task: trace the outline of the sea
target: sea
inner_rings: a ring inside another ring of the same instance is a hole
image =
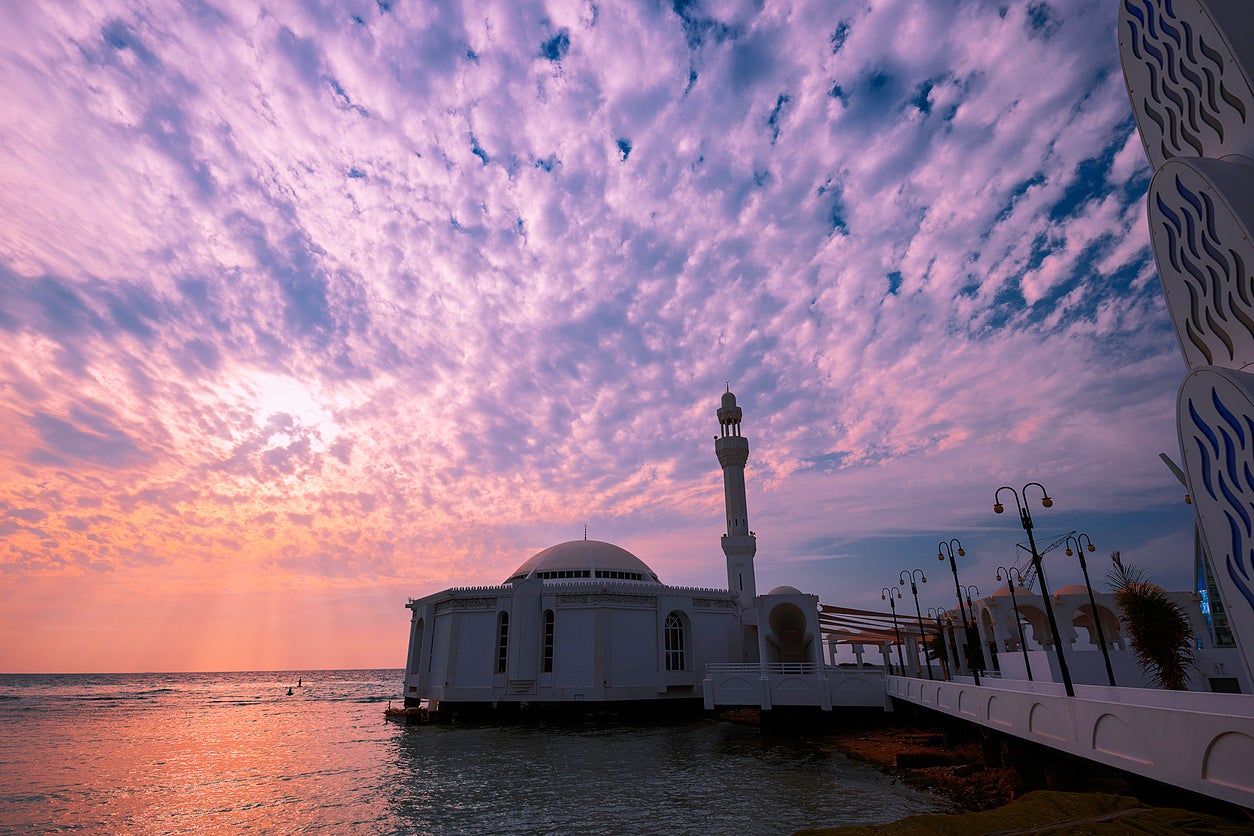
[[[952,811],[950,804],[850,760],[820,735],[774,737],[753,726],[702,718],[660,725],[585,723],[498,725],[437,724],[406,726],[383,719],[388,702],[400,703],[402,670],[60,675],[0,675],[0,833],[184,834],[189,833],[499,834],[788,834],[800,829],[859,823],[884,823],[917,813]]]

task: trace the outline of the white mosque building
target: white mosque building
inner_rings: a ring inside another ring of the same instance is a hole
[[[818,598],[784,586],[758,596],[754,568],[757,536],[749,529],[745,482],[749,443],[741,433],[742,412],[733,393],[726,391],[717,412],[720,431],[714,446],[723,473],[727,529],[721,540],[729,578],[726,590],[667,586],[643,560],[614,544],[584,539],[554,545],[525,560],[500,586],[448,589],[407,603],[412,612],[404,691],[407,708],[425,700],[445,711],[586,703],[660,707],[667,700],[700,706],[707,665],[822,663]]]

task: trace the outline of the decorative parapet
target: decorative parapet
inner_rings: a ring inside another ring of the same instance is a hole
[[[665,596],[692,596],[694,606],[718,608],[735,603],[735,596],[725,589],[693,587],[676,587],[636,581],[612,579],[584,579],[582,580],[544,581],[543,594],[574,595],[603,595],[620,599],[624,597],[646,597],[650,600]],[[409,598],[406,607],[413,609],[426,603],[468,598],[481,599],[488,595],[499,597],[511,597],[514,590],[512,585],[457,587],[449,588],[422,598]]]

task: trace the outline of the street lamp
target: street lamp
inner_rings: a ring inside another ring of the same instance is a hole
[[[909,576],[912,594],[916,605],[916,612],[929,680],[934,679],[930,659],[927,654],[927,643],[919,604],[917,587],[915,581],[916,573],[922,583],[926,583],[926,577],[921,569],[908,570],[902,570],[899,575],[899,585],[904,585]]]
[[[1017,568],[1013,567],[1008,568],[999,566],[997,571],[996,580],[1001,581],[1004,574],[1012,600],[1012,604],[1026,671],[1029,681],[1033,681],[1030,663],[1022,623],[1022,619],[1017,606],[1017,599],[1015,595],[1015,578],[1021,584],[1023,579]]]
[[[1035,572],[1041,583],[1041,592],[1049,625],[1054,642],[1066,695],[1075,697],[1074,689],[1067,664],[1042,565],[1042,559],[1033,536],[1033,522],[1027,502],[1027,488],[1033,486],[1039,487],[1042,495],[1040,502],[1044,508],[1051,508],[1053,503],[1046,490],[1039,482],[1029,482],[1024,485],[1021,491],[1017,491],[1011,486],[1000,486],[995,492],[994,512],[1000,514],[1005,510],[999,499],[1001,491],[1009,490],[1015,498],[1020,515],[1020,522],[1028,536]]]
[[[951,652],[951,656],[954,661],[954,665],[951,669],[951,676],[956,675],[959,669],[959,664],[961,657],[955,622],[952,609],[944,611],[945,622],[947,630],[948,640],[947,646]]]
[[[1084,553],[1085,547],[1090,552],[1095,551],[1095,547],[1088,535],[1081,533],[1076,537],[1067,535],[1065,554],[1072,557],[1072,544],[1075,544],[1075,552],[1081,567],[1091,608],[1091,616],[1095,624],[1098,639],[1103,656],[1110,686],[1115,687],[1116,683],[1111,662],[1093,592],[1089,580]]]
[[[940,608],[930,607],[928,611],[929,618],[935,618],[937,629],[937,639],[942,649],[945,647],[945,641],[943,628],[941,622],[941,617],[944,611]],[[938,657],[941,663],[942,669],[942,677],[946,680],[950,679],[947,662],[948,652],[943,657],[938,651]]]
[[[958,578],[955,557],[955,548],[958,556],[965,556],[965,552],[958,539],[954,538],[947,542],[940,541],[938,551],[938,560],[943,560],[948,557],[955,583],[955,587],[963,625],[968,657],[968,662],[973,675],[974,682],[978,687],[980,683],[978,665],[973,654],[971,630],[962,598],[961,585]]]
[[[892,611],[894,628],[897,644],[897,651],[902,674],[904,677],[905,673],[904,660],[902,656],[902,643],[899,630],[895,608],[894,593],[899,600],[902,596],[900,590],[895,587],[884,587],[882,590],[882,600],[888,599]]]
[[[971,623],[971,636],[970,641],[973,647],[978,648],[978,655],[974,656],[982,670],[984,663],[984,646],[979,630],[979,620],[972,602],[972,594],[978,599],[980,594],[977,585],[962,585],[961,589],[965,597],[966,606]]]

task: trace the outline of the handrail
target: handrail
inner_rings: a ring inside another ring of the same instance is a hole
[[[816,663],[710,663],[706,665],[706,673],[757,673],[761,675],[865,675],[869,674],[882,675],[883,671],[879,668],[845,668]]]

